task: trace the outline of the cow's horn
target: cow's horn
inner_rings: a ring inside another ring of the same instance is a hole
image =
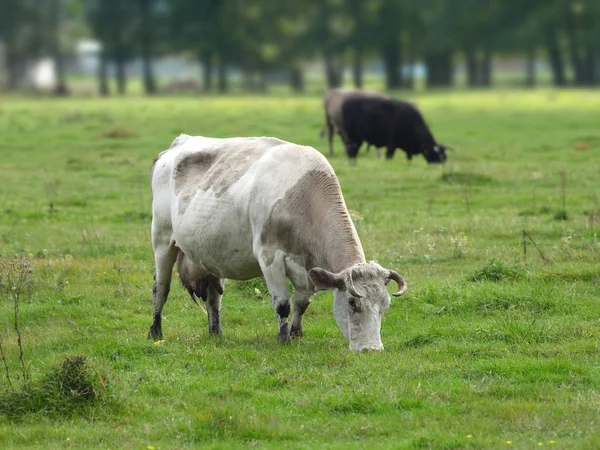
[[[345,280],[346,289],[353,297],[362,298],[362,295],[357,292],[353,284],[352,275],[352,270],[349,270]]]
[[[389,274],[388,275],[388,279],[395,281],[398,285],[399,286],[399,290],[395,293],[391,294],[396,297],[403,295],[407,290],[407,285],[403,277],[397,272],[392,270],[388,270]]]

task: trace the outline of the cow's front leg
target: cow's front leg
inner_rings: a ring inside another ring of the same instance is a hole
[[[275,256],[270,263],[262,261],[260,263],[263,275],[272,300],[272,304],[278,320],[279,331],[278,336],[280,342],[288,342],[291,340],[288,322],[288,318],[291,310],[290,305],[289,292],[286,283],[286,274],[284,256],[282,252],[276,252]]]
[[[155,259],[155,264],[154,285],[152,290],[154,311],[153,318],[153,322],[149,330],[148,339],[158,340],[163,338],[161,318],[162,310],[169,293],[173,268],[176,260],[178,249],[173,245],[169,243],[162,245],[156,243],[154,247]]]
[[[302,319],[303,315],[310,304],[310,293],[303,292],[296,290],[293,296],[293,302],[294,308],[292,318],[291,329],[290,333],[292,337],[303,337],[302,323]]]

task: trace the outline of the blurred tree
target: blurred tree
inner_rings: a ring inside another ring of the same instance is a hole
[[[139,5],[140,17],[140,42],[142,62],[143,78],[145,93],[151,95],[156,93],[156,84],[153,71],[152,62],[154,55],[154,32],[156,25],[154,10],[156,6],[156,0],[137,0]]]
[[[430,87],[445,86],[452,86],[454,74],[454,64],[453,59],[456,42],[456,31],[458,27],[456,23],[456,9],[453,4],[453,0],[426,0],[421,3],[421,13],[424,39],[423,48],[423,57],[427,70],[426,85]]]
[[[281,2],[285,6],[285,10],[278,20],[278,32],[275,41],[279,48],[278,55],[278,60],[281,65],[286,68],[289,73],[289,80],[292,90],[298,92],[302,92],[305,88],[304,74],[302,68],[302,60],[314,56],[315,52],[311,46],[306,44],[310,39],[309,33],[310,29],[310,19],[311,9],[314,9],[314,5],[307,5],[297,1],[291,1]]]
[[[169,4],[170,26],[171,32],[170,39],[173,45],[173,49],[193,52],[200,61],[203,68],[203,88],[207,91],[212,89],[213,65],[217,65],[218,87],[219,91],[223,92],[228,89],[228,66],[234,62],[239,52],[236,39],[239,34],[236,12],[237,3],[233,0],[224,1],[220,0],[170,0]]]
[[[291,1],[273,2],[266,0],[245,0],[247,5],[244,12],[245,36],[239,36],[240,44],[243,51],[242,68],[244,72],[247,88],[265,90],[267,86],[267,78],[269,74],[282,70],[288,73],[291,86],[294,91],[301,91],[305,87],[300,62],[307,49],[302,45],[306,35],[308,15],[312,10],[314,5]],[[254,80],[258,73],[258,83]]]
[[[565,28],[568,45],[568,51],[574,74],[574,84],[581,86],[591,86],[597,84],[597,69],[598,55],[596,49],[597,45],[598,33],[594,26],[598,24],[598,2],[590,0],[581,0],[577,1],[565,1],[562,10],[565,23]]]
[[[457,10],[455,28],[457,44],[464,51],[467,85],[471,87],[491,85],[491,61],[493,42],[497,31],[494,26],[500,18],[497,9],[497,5],[488,0],[464,0],[463,7]]]
[[[344,5],[342,1],[330,0],[317,0],[313,5],[310,17],[310,29],[308,35],[310,38],[306,40],[306,45],[311,46],[316,49],[320,49],[321,54],[323,55],[327,87],[332,88],[341,86],[343,81],[343,51],[349,35],[350,23],[348,16],[344,14]]]
[[[38,0],[0,0],[0,39],[5,43],[7,82],[7,89],[15,89],[25,77],[28,60],[37,57],[41,53],[43,44],[42,29],[40,23],[42,16],[38,8],[39,4]]]
[[[46,2],[42,2],[40,13],[47,18],[46,25],[42,27],[47,29],[47,37],[44,41],[48,52],[52,57],[55,63],[56,77],[56,84],[54,90],[55,95],[65,95],[69,93],[66,76],[67,68],[67,60],[73,53],[75,43],[80,37],[88,35],[88,30],[85,23],[84,10],[82,0],[50,0]],[[47,13],[44,7],[48,8]]]
[[[66,58],[72,50],[72,45],[75,39],[85,34],[81,0],[0,0],[0,38],[6,46],[7,84],[9,89],[15,88],[28,78],[26,73],[29,65],[44,56],[50,57],[54,60],[57,80],[55,88],[55,93],[63,95],[68,91],[66,83]]]
[[[378,37],[382,60],[384,65],[386,78],[386,89],[398,89],[403,86],[402,65],[403,65],[402,50],[400,39],[400,32],[403,12],[401,8],[401,3],[395,0],[382,0],[379,12],[379,28]]]
[[[352,19],[353,25],[352,33],[350,39],[350,43],[352,47],[353,55],[352,73],[353,77],[353,83],[356,88],[362,88],[363,84],[363,61],[365,50],[369,35],[371,30],[367,28],[367,6],[363,0],[348,0],[348,6],[349,14]]]
[[[51,13],[49,16],[52,22],[50,38],[54,62],[55,62],[56,78],[55,94],[59,95],[68,95],[68,90],[66,82],[65,51],[62,35],[65,24],[65,6],[63,0],[50,0]]]
[[[346,59],[352,57],[352,82],[357,88],[364,85],[363,70],[368,61],[383,63],[386,88],[395,89],[413,85],[414,66],[419,60],[425,64],[427,86],[449,86],[453,83],[455,62],[464,60],[468,86],[490,86],[492,82],[492,55],[520,56],[524,62],[524,84],[531,86],[536,83],[536,60],[542,56],[549,61],[555,85],[567,84],[567,74],[573,73],[572,83],[578,85],[597,85],[599,80],[600,1],[595,0],[423,0],[419,3],[386,0],[220,0],[0,0],[0,37],[5,43],[9,85],[15,86],[31,60],[43,55],[52,55],[56,63],[58,79],[56,92],[66,92],[65,64],[73,37],[72,29],[84,3],[87,18],[94,35],[102,44],[99,84],[101,94],[108,95],[107,63],[114,62],[119,93],[126,92],[126,64],[136,55],[141,57],[145,93],[157,92],[152,60],[164,51],[190,53],[201,62],[204,90],[213,90],[215,75],[219,91],[227,91],[229,69],[240,70],[245,89],[265,90],[269,78],[288,76],[293,90],[304,89],[303,63],[322,56],[327,86],[341,86]]]
[[[107,79],[107,64],[109,60],[113,60],[115,67],[118,94],[125,95],[127,84],[126,64],[134,56],[136,39],[136,20],[138,16],[137,4],[133,2],[116,0],[86,0],[87,8],[87,13],[91,27],[95,35],[100,41],[102,45],[102,51],[100,56],[99,75],[99,88],[101,95],[109,95]]]

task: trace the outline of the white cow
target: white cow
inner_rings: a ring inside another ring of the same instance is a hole
[[[172,269],[177,259],[182,282],[191,294],[203,298],[207,305],[210,333],[220,334],[220,312],[224,278],[244,280],[263,275],[278,319],[280,341],[289,341],[291,336],[302,336],[302,316],[310,303],[310,297],[318,289],[333,289],[335,317],[352,350],[383,350],[380,336],[381,318],[391,301],[385,287],[390,279],[399,285],[398,297],[406,291],[406,283],[399,273],[384,268],[374,262],[367,263],[359,239],[348,212],[335,173],[324,156],[314,149],[267,137],[219,139],[181,135],[156,160],[151,173],[153,221],[152,236],[156,268],[153,292],[154,318],[148,338],[162,338],[161,313],[170,288]],[[289,330],[290,296],[286,283],[286,276],[294,286],[292,322]]]

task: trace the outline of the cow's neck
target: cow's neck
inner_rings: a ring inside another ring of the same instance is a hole
[[[324,235],[316,250],[317,262],[317,266],[321,267],[332,272],[337,273],[355,264],[366,262],[363,250],[358,235],[350,218],[347,213],[340,215],[331,215],[325,228],[327,231]]]

